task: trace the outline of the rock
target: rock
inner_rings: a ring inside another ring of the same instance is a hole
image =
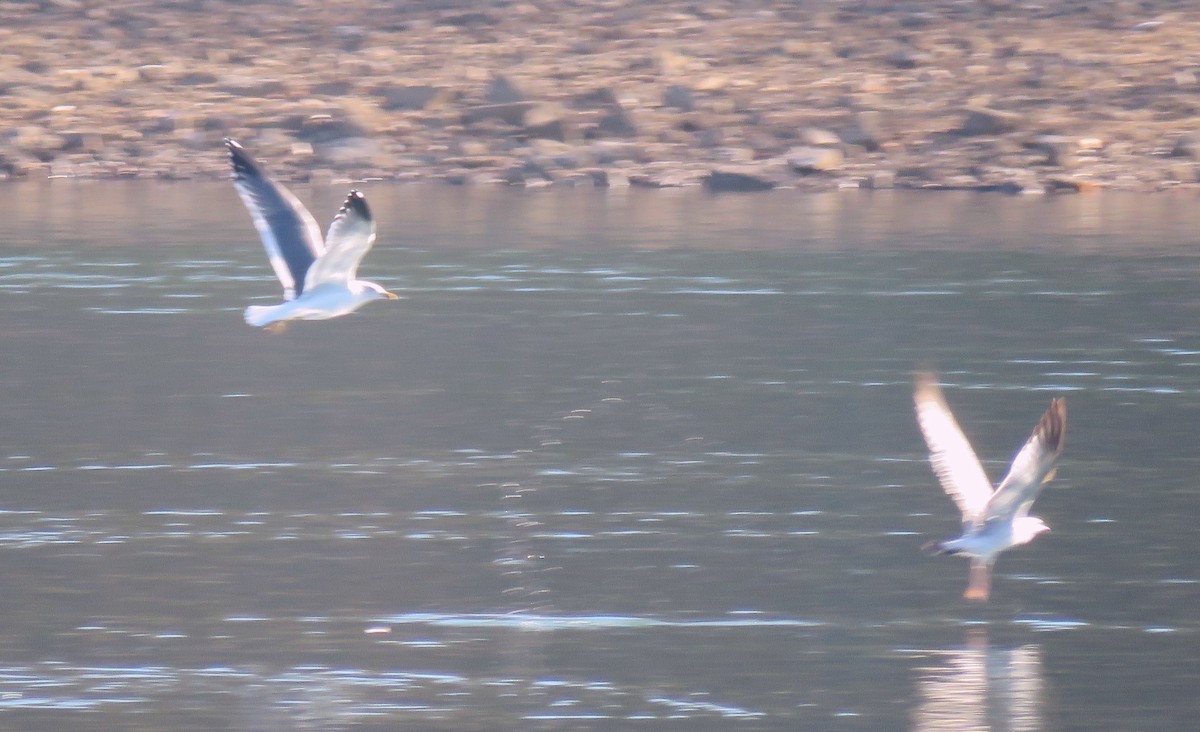
[[[438,102],[445,101],[450,96],[449,90],[444,87],[428,85],[389,85],[376,89],[373,93],[382,99],[380,103],[381,108],[388,111],[405,110],[420,110],[438,106]]]
[[[600,188],[628,188],[630,184],[629,176],[623,171],[619,170],[590,169],[585,171],[592,179],[594,186]]]
[[[1193,162],[1186,161],[1182,162],[1177,162],[1168,167],[1167,174],[1170,180],[1182,183],[1194,183],[1200,180],[1200,176],[1197,175],[1197,165]]]
[[[544,138],[563,141],[575,136],[573,127],[570,121],[570,111],[564,106],[557,103],[537,103],[527,109],[523,119],[524,132],[530,137],[537,138]]]
[[[1184,157],[1193,160],[1200,160],[1200,131],[1191,131],[1184,134],[1177,138],[1171,150],[1170,155],[1174,157]]]
[[[842,130],[841,137],[842,142],[849,145],[857,145],[871,152],[879,150],[888,138],[884,132],[880,112],[873,110],[864,110],[856,114],[854,124]]]
[[[1093,190],[1098,187],[1095,183],[1087,180],[1063,176],[1049,176],[1046,181],[1046,191],[1049,193],[1078,193]]]
[[[575,95],[571,100],[570,105],[577,109],[598,109],[619,108],[620,104],[616,95],[609,87],[600,87]]]
[[[103,152],[105,145],[103,135],[95,131],[66,131],[61,134],[64,141],[63,150],[69,152],[98,154]]]
[[[286,85],[278,79],[272,78],[264,78],[249,76],[226,76],[217,85],[218,90],[235,96],[250,97],[274,97],[284,95],[287,91]]]
[[[769,190],[775,188],[777,183],[758,174],[736,171],[714,170],[702,179],[702,183],[706,190],[714,193],[725,192],[755,192]]]
[[[305,120],[303,125],[297,134],[299,140],[316,145],[347,139],[363,138],[367,135],[366,130],[359,125],[349,120],[338,120],[327,114],[314,115]]]
[[[638,128],[625,110],[619,107],[614,107],[603,114],[597,119],[595,129],[597,136],[616,137],[636,137],[639,132]]]
[[[841,145],[841,138],[833,132],[822,128],[809,127],[804,129],[800,132],[800,140],[805,146],[828,147],[835,147]]]
[[[695,108],[695,100],[694,95],[691,90],[684,86],[677,84],[673,84],[668,86],[664,92],[663,99],[663,106],[672,107],[684,112],[692,112]]]
[[[167,66],[160,64],[145,64],[137,67],[136,71],[139,77],[143,81],[159,81],[165,78],[167,73]]]
[[[695,91],[702,92],[717,92],[729,86],[730,82],[729,77],[722,74],[712,74],[702,78],[695,83],[693,87]]]
[[[513,102],[497,104],[477,105],[464,109],[461,114],[461,122],[465,125],[471,125],[487,120],[498,120],[513,126],[522,126],[527,112],[534,104],[530,102]]]
[[[347,80],[334,80],[313,84],[309,89],[310,93],[317,96],[326,96],[335,97],[344,96],[351,93],[354,89],[354,84]]]
[[[37,126],[21,126],[10,132],[9,145],[15,150],[44,162],[51,160],[66,145],[63,137]]]
[[[795,172],[802,175],[831,172],[841,167],[844,160],[844,156],[840,149],[831,147],[802,146],[793,148],[786,153],[786,161],[789,167]]]
[[[0,151],[0,176],[11,178],[20,178],[32,176],[46,169],[45,164],[33,157],[18,150],[9,149]]]
[[[492,78],[484,92],[484,101],[490,104],[505,104],[523,102],[527,100],[526,96],[517,85],[505,76],[497,75]]]
[[[188,86],[198,86],[218,83],[218,77],[209,72],[203,71],[189,71],[181,74],[173,79],[173,83]]]
[[[1076,156],[1078,145],[1076,138],[1067,135],[1049,134],[1043,134],[1035,137],[1026,143],[1026,148],[1045,154],[1042,164],[1065,168],[1071,168],[1078,164]]]
[[[925,56],[917,52],[910,48],[900,48],[886,55],[884,59],[887,64],[895,68],[902,69],[912,69],[927,62]]]
[[[958,130],[960,134],[967,136],[984,135],[998,135],[1016,130],[1024,124],[1026,118],[1018,113],[999,110],[981,105],[969,105],[966,111],[966,115]]]
[[[895,187],[895,173],[889,170],[880,170],[870,173],[862,183],[861,187],[874,190],[890,189]]]
[[[366,33],[362,27],[347,25],[342,25],[335,29],[338,37],[341,50],[352,53],[361,50],[364,44],[366,37]]]

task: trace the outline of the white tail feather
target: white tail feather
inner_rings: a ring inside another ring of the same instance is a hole
[[[277,320],[276,316],[279,306],[248,306],[244,312],[244,318],[246,323],[252,326],[259,327],[264,327]]]

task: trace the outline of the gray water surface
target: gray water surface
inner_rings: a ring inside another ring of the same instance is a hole
[[[405,297],[336,321],[297,324],[276,336],[243,325],[241,309],[279,296],[248,218],[228,184],[54,183],[0,188],[0,728],[143,730],[603,730],[1184,729],[1200,714],[1200,578],[1196,529],[1200,410],[1200,208],[1191,196],[1088,196],[1068,198],[790,192],[713,198],[694,191],[610,193],[368,185],[381,234],[361,273]],[[964,603],[965,562],[921,556],[919,545],[957,530],[956,510],[936,485],[911,411],[911,371],[925,363],[942,371],[948,400],[995,478],[1055,395],[1066,396],[1071,420],[1060,474],[1035,507],[1054,530],[1000,560],[990,606]],[[326,221],[345,194],[344,186],[296,191]]]

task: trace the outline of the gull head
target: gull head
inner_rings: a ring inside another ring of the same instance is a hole
[[[1040,518],[1032,516],[1024,516],[1014,520],[1012,534],[1013,532],[1013,544],[1018,545],[1025,544],[1031,541],[1039,534],[1050,531],[1050,527]]]
[[[388,291],[377,283],[365,281],[360,281],[364,288],[364,294],[368,295],[369,299],[378,299],[397,300],[401,298],[394,293]]]

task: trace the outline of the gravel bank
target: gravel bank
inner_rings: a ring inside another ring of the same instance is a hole
[[[322,0],[235,3],[228,0],[43,0],[2,3],[0,16],[0,177],[116,177],[211,178],[227,174],[221,138],[235,136],[284,179],[369,178],[520,185],[658,186],[703,185],[718,191],[773,188],[888,187],[1062,192],[1099,188],[1151,190],[1200,184],[1200,12],[1192,2],[945,0],[639,2],[550,0],[525,2]]]

